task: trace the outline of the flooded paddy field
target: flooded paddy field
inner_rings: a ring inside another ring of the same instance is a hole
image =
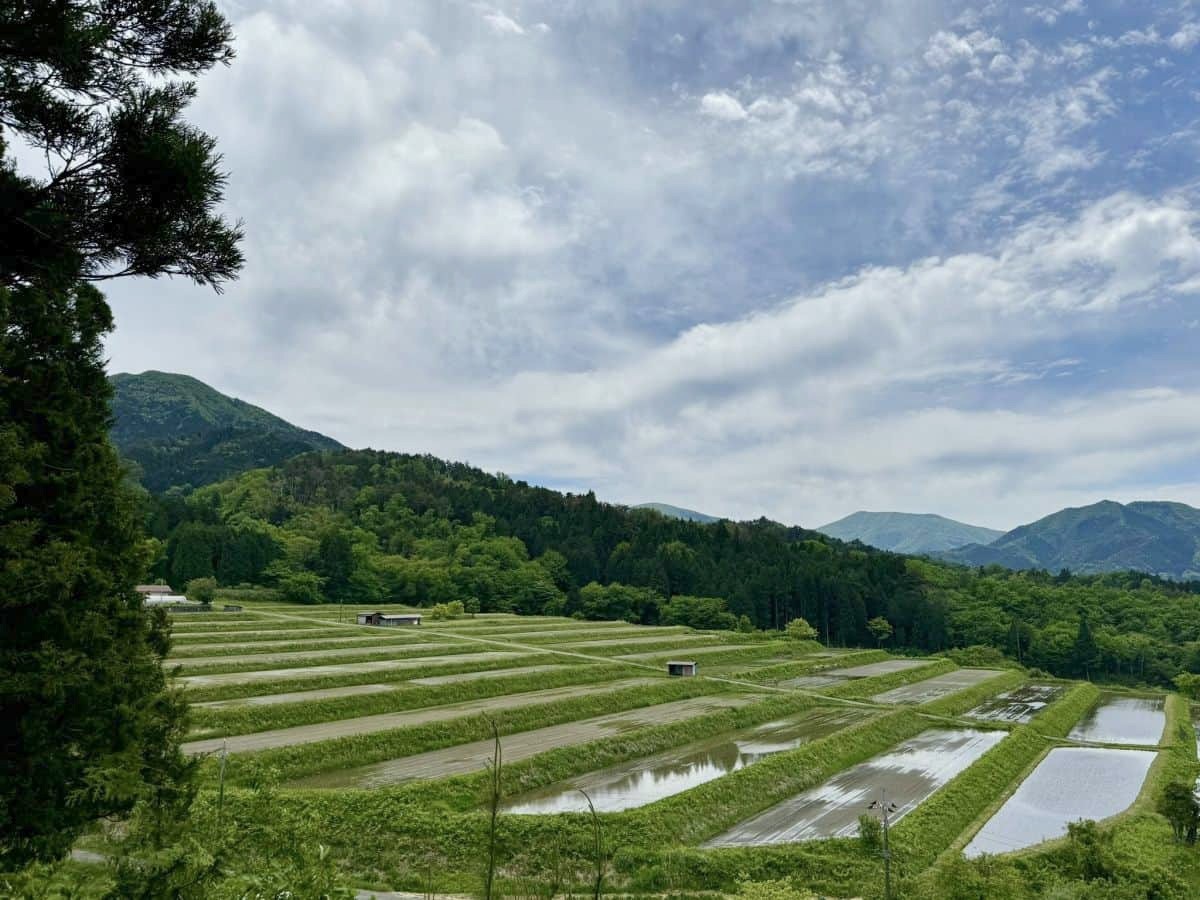
[[[759,695],[724,694],[708,697],[696,697],[503,736],[503,752],[506,765],[550,750],[583,744],[620,734],[642,727],[680,722],[720,709],[737,708],[762,699]],[[468,774],[485,768],[492,758],[493,742],[489,739],[360,767],[315,775],[291,782],[288,787],[325,788],[372,788],[412,781]]]
[[[778,687],[812,688],[832,685],[845,680],[878,676],[909,670],[931,664],[927,659],[892,659],[873,663],[827,670],[811,675],[794,678],[779,682]]]
[[[1152,751],[1103,748],[1061,747],[1051,750],[1039,765],[964,848],[967,857],[1008,852],[1028,847],[1066,834],[1068,823],[1083,819],[1101,820],[1122,812],[1135,801],[1156,754]]]
[[[318,665],[301,667],[175,677],[174,682],[185,687],[194,687],[233,684],[248,684],[256,682],[320,677],[428,667],[450,666],[479,663],[489,663],[501,660],[523,658],[533,655],[534,651],[486,651],[474,653],[463,653],[451,655],[368,661],[335,665]]]
[[[1003,674],[1003,670],[987,669],[971,669],[963,668],[877,694],[872,698],[875,702],[893,704],[922,704],[945,697]]]
[[[225,747],[232,753],[246,752],[316,742],[355,735],[369,734],[460,718],[470,715],[502,709],[512,709],[555,702],[559,700],[613,692],[653,682],[657,679],[634,678],[592,685],[576,685],[412,710],[328,721],[319,723],[234,736],[193,741],[182,744],[182,751],[189,754],[214,752]]]
[[[617,765],[520,795],[504,805],[505,812],[517,814],[545,814],[565,812],[587,812],[588,805],[578,789],[586,790],[598,812],[612,812],[639,807],[674,795],[745,767],[771,755],[793,749],[862,720],[866,714],[865,710],[845,708],[817,708],[797,715],[747,728],[641,759]]]
[[[1153,746],[1158,744],[1166,724],[1163,696],[1133,696],[1102,693],[1096,706],[1086,714],[1068,735],[1069,739],[1092,742]]]
[[[1049,703],[1058,697],[1065,689],[1065,685],[1046,683],[1029,683],[1009,691],[1004,692],[974,708],[965,714],[969,718],[1018,724],[1027,723]]]
[[[899,820],[1004,738],[1004,732],[967,729],[937,730],[924,732],[889,751],[838,774],[823,784],[782,802],[709,841],[707,847],[745,847],[854,836],[857,832],[859,816],[885,791],[887,801],[898,805],[892,821]]]

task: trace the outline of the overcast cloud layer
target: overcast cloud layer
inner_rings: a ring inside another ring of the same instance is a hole
[[[1187,2],[956,3],[931,0],[648,2],[529,0],[521,3],[228,1],[240,56],[231,68],[205,76],[191,118],[217,136],[231,175],[227,211],[247,223],[247,271],[222,297],[177,281],[112,284],[118,330],[109,343],[112,371],[180,370],[347,444],[434,454],[618,502],[666,501],[718,514],[817,525],[861,508],[930,511],[1004,529],[1063,507],[1103,499],[1171,498],[1200,505],[1200,9]]]

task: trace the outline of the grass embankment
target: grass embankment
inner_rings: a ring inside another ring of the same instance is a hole
[[[231,783],[254,783],[269,775],[273,778],[289,780],[331,771],[362,766],[489,738],[493,735],[488,719],[477,713],[448,721],[230,756],[225,775]],[[606,693],[565,698],[554,702],[491,712],[490,716],[502,736],[510,734],[698,696],[726,693],[722,686],[695,679],[664,679],[662,683],[625,688]],[[216,759],[209,759],[201,770],[208,776],[216,776]]]
[[[359,647],[405,647],[422,646],[411,639],[400,639],[393,635],[381,636],[366,635],[362,636],[347,635],[344,630],[335,634],[306,636],[302,641],[290,635],[285,640],[253,638],[219,643],[210,637],[194,645],[176,643],[165,661],[167,665],[174,663],[185,664],[201,659],[236,657],[250,654],[312,651],[316,653],[327,650],[338,650]]]
[[[223,644],[243,642],[292,642],[330,638],[353,638],[355,633],[344,628],[331,628],[323,626],[279,629],[273,627],[255,628],[249,625],[238,629],[227,629],[176,631],[172,633],[172,648],[184,648],[204,644]]]
[[[219,708],[192,708],[190,718],[194,737],[214,737],[251,733],[378,714],[425,708],[563,686],[600,683],[627,677],[649,675],[644,670],[613,663],[594,665],[572,665],[556,670],[427,686],[399,683],[393,692],[316,700],[304,699],[281,704]]]
[[[1128,810],[1100,823],[1100,829],[1111,837],[1111,846],[1101,854],[1102,865],[1111,867],[1113,881],[1100,872],[1082,872],[1077,851],[1065,837],[1010,854],[968,864],[959,859],[958,851],[1041,759],[1042,754],[1002,791],[932,866],[910,883],[913,896],[948,898],[955,895],[947,890],[948,884],[970,881],[975,896],[1040,897],[1056,892],[1063,896],[1090,896],[1178,898],[1194,898],[1200,879],[1200,856],[1193,847],[1175,843],[1168,822],[1154,811],[1166,785],[1176,780],[1192,785],[1200,768],[1196,760],[1196,742],[1187,702],[1177,695],[1167,695],[1166,704],[1167,721],[1158,753],[1136,800]],[[1069,731],[1071,722],[1056,728],[1042,728],[1044,734],[1051,739]],[[1084,713],[1096,697],[1096,689],[1088,685],[1089,695],[1079,714]]]
[[[231,674],[265,671],[281,668],[303,668],[331,665],[343,665],[399,659],[419,658],[423,656],[442,656],[470,655],[504,649],[497,647],[484,647],[475,643],[446,646],[431,642],[391,645],[377,649],[370,645],[366,648],[372,652],[339,654],[322,653],[318,650],[307,656],[273,660],[262,660],[237,662],[237,657],[230,657],[230,662],[211,665],[196,665],[194,660],[168,660],[163,664],[170,668],[179,668],[171,673],[176,676]]]
[[[603,816],[606,845],[615,849],[615,878],[638,889],[656,891],[702,886],[731,888],[742,871],[757,877],[778,877],[806,855],[815,878],[848,889],[860,872],[869,878],[877,862],[858,853],[829,847],[854,842],[833,842],[805,847],[709,851],[682,848],[681,844],[698,843],[784,799],[821,782],[841,770],[880,753],[936,724],[923,713],[958,715],[1020,678],[1015,675],[995,679],[922,707],[907,707],[875,714],[856,725],[650,806]],[[315,816],[338,826],[328,834],[351,870],[371,874],[395,885],[419,886],[414,876],[419,860],[438,855],[441,891],[473,888],[485,818],[478,806],[485,779],[474,776],[369,792],[287,792],[288,815]],[[506,792],[516,792],[818,705],[820,701],[805,694],[780,694],[740,711],[706,714],[686,723],[642,729],[623,736],[550,752],[506,768]],[[551,857],[585,861],[592,837],[589,817],[571,814],[556,816],[501,816],[501,857],[510,873],[535,872]],[[874,678],[862,688],[876,693],[896,683],[917,680],[923,669]],[[383,860],[366,845],[402,848]],[[361,834],[372,833],[374,841],[362,843]],[[540,713],[537,724],[549,724]]]
[[[373,683],[394,683],[430,676],[492,671],[547,663],[552,660],[546,653],[531,653],[525,656],[471,661],[477,654],[461,654],[463,662],[397,669],[360,672],[344,671],[338,673],[233,683],[185,687],[185,698],[192,702],[237,699],[270,694],[285,693]],[[360,659],[341,659],[338,665],[351,665],[365,661]],[[570,657],[554,657],[555,662],[571,662]]]
[[[1056,743],[1055,739],[1064,737],[1094,703],[1099,692],[1092,684],[1077,684],[1070,688],[1029,722],[1013,727],[1008,736],[901,821],[893,831],[893,850],[901,871],[913,872],[925,869],[943,852],[957,854],[976,832]]]

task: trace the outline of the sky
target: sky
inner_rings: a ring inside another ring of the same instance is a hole
[[[797,0],[532,0],[486,3],[451,0],[225,0],[239,55],[232,66],[203,75],[189,118],[216,137],[230,173],[225,211],[246,224],[246,270],[221,296],[178,279],[109,283],[118,328],[107,343],[111,371],[180,371],[352,446],[427,453],[615,502],[663,501],[737,519],[762,516],[812,527],[861,509],[933,512],[1001,529],[1103,498],[1200,501],[1200,9],[1193,2]]]

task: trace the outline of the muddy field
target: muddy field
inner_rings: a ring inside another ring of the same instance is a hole
[[[587,743],[640,727],[683,721],[717,709],[743,706],[759,698],[753,695],[720,695],[712,697],[697,697],[509,735],[502,740],[505,763],[513,763],[552,749]],[[322,774],[292,782],[293,787],[348,788],[372,788],[418,780],[466,774],[485,768],[492,757],[493,741],[484,740],[363,767]]]
[[[792,749],[862,720],[866,711],[844,708],[819,708],[785,719],[767,723],[596,772],[515,797],[505,805],[505,811],[516,814],[543,814],[563,812],[587,812],[588,806],[579,789],[586,790],[597,811],[610,812],[639,807],[676,794],[752,764],[769,756]]]
[[[1030,683],[998,695],[966,713],[967,717],[983,720],[1022,724],[1027,722],[1050,702],[1057,698],[1065,689],[1065,685],[1045,683]]]
[[[620,690],[653,682],[655,679],[635,678],[587,686],[568,686],[429,708],[329,721],[315,724],[235,736],[193,741],[184,744],[181,749],[187,754],[210,753],[226,747],[230,753],[249,752],[334,739],[354,735],[362,735],[444,721],[501,709],[512,709]]]
[[[1003,674],[1002,670],[984,669],[960,669],[903,686],[875,695],[872,699],[876,702],[892,704],[921,704],[945,697]]]

